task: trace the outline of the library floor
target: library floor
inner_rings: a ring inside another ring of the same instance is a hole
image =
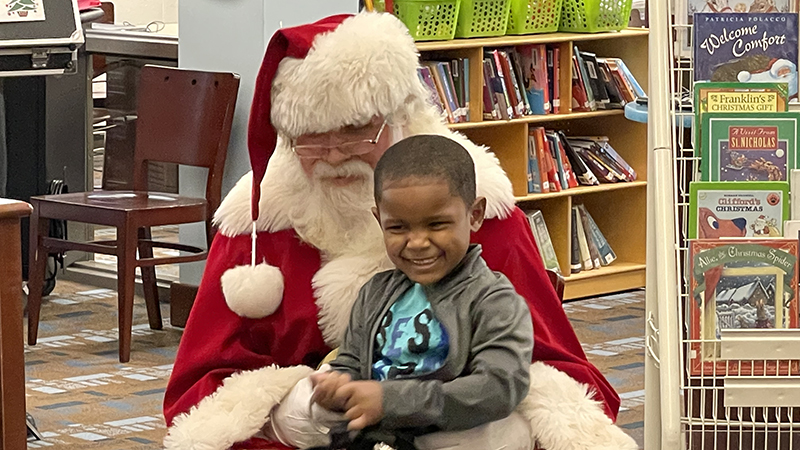
[[[110,450],[159,450],[166,429],[161,414],[161,403],[182,330],[169,326],[167,305],[162,305],[164,329],[156,332],[148,328],[143,299],[136,298],[131,363],[119,364],[117,354],[116,295],[114,291],[59,280],[55,290],[42,304],[39,344],[25,348],[28,411],[34,418],[45,440],[28,442],[28,448],[70,448]],[[567,303],[565,308],[589,357],[609,379],[623,399],[618,424],[642,446],[643,430],[644,291],[638,290],[625,293]]]

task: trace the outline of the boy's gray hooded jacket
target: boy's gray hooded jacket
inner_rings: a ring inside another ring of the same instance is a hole
[[[529,370],[533,345],[533,333],[529,308],[505,276],[491,271],[480,256],[481,246],[471,245],[465,257],[453,271],[440,281],[424,288],[436,318],[444,327],[449,337],[449,351],[443,366],[434,372],[417,377],[409,376],[382,381],[384,417],[380,425],[384,428],[414,428],[429,431],[467,429],[508,416],[527,394],[529,387]],[[337,357],[331,363],[332,369],[349,373],[354,380],[371,380],[375,339],[380,322],[392,304],[413,285],[412,281],[398,269],[377,274],[363,286],[353,306],[350,321]]]

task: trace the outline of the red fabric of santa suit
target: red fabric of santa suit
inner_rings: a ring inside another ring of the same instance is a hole
[[[256,437],[272,409],[298,380],[308,375],[327,353],[337,346],[359,287],[374,274],[389,267],[377,223],[354,225],[355,238],[344,230],[339,241],[351,239],[353,244],[314,247],[303,236],[310,235],[308,221],[297,219],[315,208],[322,208],[287,139],[308,133],[320,133],[350,125],[363,125],[375,116],[385,118],[396,135],[434,133],[451,137],[466,147],[475,161],[479,195],[487,198],[487,220],[471,241],[481,244],[488,266],[505,274],[530,305],[535,337],[530,392],[518,409],[531,423],[532,434],[545,449],[636,449],[636,443],[611,423],[619,409],[619,397],[598,370],[588,362],[549,281],[524,213],[515,207],[510,183],[493,154],[448,129],[427,99],[428,94],[416,75],[417,57],[414,43],[401,23],[389,15],[363,13],[350,19],[340,15],[314,30],[306,53],[281,43],[285,55],[277,72],[266,62],[277,60],[268,50],[258,80],[251,119],[249,145],[251,154],[264,136],[263,127],[275,126],[279,135],[274,154],[252,159],[270,163],[261,183],[253,183],[252,173],[245,175],[224,200],[214,219],[221,229],[213,243],[195,303],[184,333],[164,400],[164,414],[170,429],[164,445],[171,449],[284,448]],[[251,223],[256,226],[255,258],[251,258]],[[251,204],[257,205],[257,221],[252,223]]]

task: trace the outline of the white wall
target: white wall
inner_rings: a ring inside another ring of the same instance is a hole
[[[179,0],[112,0],[115,11],[115,23],[120,24],[127,21],[135,25],[145,25],[152,21],[159,21],[173,24],[178,22]],[[187,3],[194,0],[186,0]]]
[[[358,0],[306,0],[300,1],[264,0],[184,0],[179,6],[179,67],[236,72],[242,77],[223,182],[223,195],[228,192],[238,179],[250,169],[246,141],[247,124],[256,76],[269,40],[281,24],[286,27],[314,21],[329,15],[346,12],[355,13],[358,8]],[[182,168],[180,175],[180,192],[187,195],[202,195],[204,188],[197,181],[199,172],[191,168]],[[181,264],[180,273],[181,282],[198,284],[202,273],[203,263]],[[202,225],[190,225],[181,227],[180,236],[181,242],[199,244],[204,242]],[[160,0],[126,0],[132,2],[157,2]]]

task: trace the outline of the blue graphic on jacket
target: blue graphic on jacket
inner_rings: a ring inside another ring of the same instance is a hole
[[[375,339],[372,376],[376,380],[394,379],[400,376],[421,375],[435,371],[443,365],[449,350],[448,336],[442,324],[434,317],[431,306],[421,285],[416,284],[394,303],[387,312],[382,321]]]

